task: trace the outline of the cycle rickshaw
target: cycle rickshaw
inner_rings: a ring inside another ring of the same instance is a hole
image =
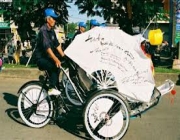
[[[79,108],[84,120],[84,125],[89,135],[95,140],[110,139],[118,140],[122,138],[126,133],[128,129],[130,121],[130,117],[138,116],[159,103],[161,96],[173,90],[174,84],[171,80],[167,80],[164,84],[156,88],[155,86],[149,61],[138,48],[139,45],[137,39],[119,30],[106,29],[98,27],[76,37],[64,53],[70,58],[68,62],[67,60],[69,72],[62,67],[61,68],[63,74],[62,83],[61,90],[66,92],[66,95],[71,103],[78,108]],[[42,80],[26,82],[19,90],[18,107],[19,113],[23,121],[30,127],[39,128],[44,126],[57,115],[70,112],[72,109],[66,106],[66,102],[61,95],[57,97],[52,97],[47,94],[48,80],[48,75],[46,74],[45,78],[39,78]],[[74,47],[74,43],[77,47],[82,47],[81,52],[73,51],[80,48]],[[121,39],[121,42],[113,37],[118,35]],[[104,37],[107,35],[115,35],[108,38]],[[83,46],[79,46],[82,40],[84,41]],[[139,66],[143,61],[143,66],[139,67]],[[77,68],[75,64],[79,64]],[[73,70],[73,77],[71,74]],[[126,41],[122,39],[128,39]],[[102,46],[98,46],[99,43]]]

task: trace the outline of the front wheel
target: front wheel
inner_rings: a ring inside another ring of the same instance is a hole
[[[51,101],[48,95],[47,96],[47,91],[44,89],[43,89],[41,84],[36,82],[37,83],[30,83],[25,86],[19,91],[18,104],[18,109],[20,116],[22,119],[28,126],[36,128],[39,128],[44,126],[49,122],[52,115],[53,106]]]
[[[84,121],[85,127],[87,131],[92,138],[96,140],[109,139],[118,140],[122,138],[125,134],[126,133],[129,126],[130,118],[129,120],[129,115],[128,106],[126,102],[123,98],[118,95],[117,91],[108,90],[104,90],[97,93],[88,101],[84,111]]]

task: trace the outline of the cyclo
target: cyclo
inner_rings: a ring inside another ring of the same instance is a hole
[[[98,27],[91,30],[76,37],[76,38],[65,51],[65,53],[70,59],[67,60],[68,68],[61,67],[63,74],[61,82],[62,85],[60,91],[65,91],[68,101],[72,103],[73,107],[66,106],[67,100],[64,100],[63,94],[56,97],[47,95],[48,80],[48,76],[46,72],[45,77],[39,79],[41,80],[27,82],[19,89],[18,108],[19,113],[23,121],[30,127],[39,128],[44,126],[59,115],[65,114],[71,112],[74,106],[80,109],[78,113],[82,114],[84,121],[84,125],[89,135],[95,140],[110,139],[118,140],[122,138],[126,133],[128,129],[131,117],[137,116],[141,114],[159,103],[160,98],[165,94],[173,90],[174,84],[171,80],[167,80],[163,85],[156,87],[153,82],[154,81],[150,67],[150,62],[143,54],[140,50],[140,45],[135,37],[125,34],[122,30],[105,29]],[[115,38],[117,36],[125,40],[119,42],[119,40]],[[115,36],[115,37],[110,38],[105,37],[110,34]],[[139,65],[142,61],[144,66],[139,67]],[[74,50],[80,50],[81,47],[81,53]]]

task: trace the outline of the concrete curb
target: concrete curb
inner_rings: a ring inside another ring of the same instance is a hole
[[[3,69],[0,73],[0,77],[5,78],[15,78],[30,79],[38,79],[39,75],[43,73],[43,72],[36,68],[17,68],[19,69],[15,68],[6,68],[8,69]]]
[[[33,80],[31,79],[38,79],[39,75],[44,73],[43,72],[43,71],[38,70],[40,69],[34,68],[7,68],[8,69],[3,69],[0,73],[0,77],[3,78],[16,78],[29,79]],[[165,80],[169,79],[173,81],[174,83],[178,83],[176,82],[180,81],[180,74],[176,73],[177,74],[173,73],[156,73],[155,76],[155,81],[157,85],[162,84]]]
[[[176,73],[156,73],[155,76],[155,81],[156,85],[158,85],[162,84],[165,80],[169,79],[173,81],[174,83],[179,85],[180,78],[180,74]]]

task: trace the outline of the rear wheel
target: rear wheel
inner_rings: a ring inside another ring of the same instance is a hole
[[[31,83],[27,85],[19,91],[18,104],[18,109],[20,116],[22,119],[28,126],[36,128],[39,128],[44,126],[49,122],[52,115],[53,106],[51,101],[48,95],[47,96],[47,91],[44,89],[41,88],[43,87],[39,84],[35,83]]]
[[[61,76],[62,78],[61,77],[62,85],[65,87],[66,86],[66,82],[70,81],[68,79],[67,75],[69,76],[69,69],[65,69],[65,73],[62,72],[62,76]],[[65,73],[67,73],[65,74]],[[66,75],[66,74],[68,74]]]
[[[84,123],[87,130],[87,131],[92,138],[96,140],[109,139],[119,140],[120,139],[125,135],[129,126],[130,121],[129,116],[128,106],[125,100],[124,101],[122,97],[120,97],[116,91],[109,90],[105,90],[97,93],[88,101],[84,111]]]
[[[66,82],[65,91],[66,97],[67,97],[70,103],[77,106],[81,106],[82,104],[79,99],[70,81],[69,80]]]

